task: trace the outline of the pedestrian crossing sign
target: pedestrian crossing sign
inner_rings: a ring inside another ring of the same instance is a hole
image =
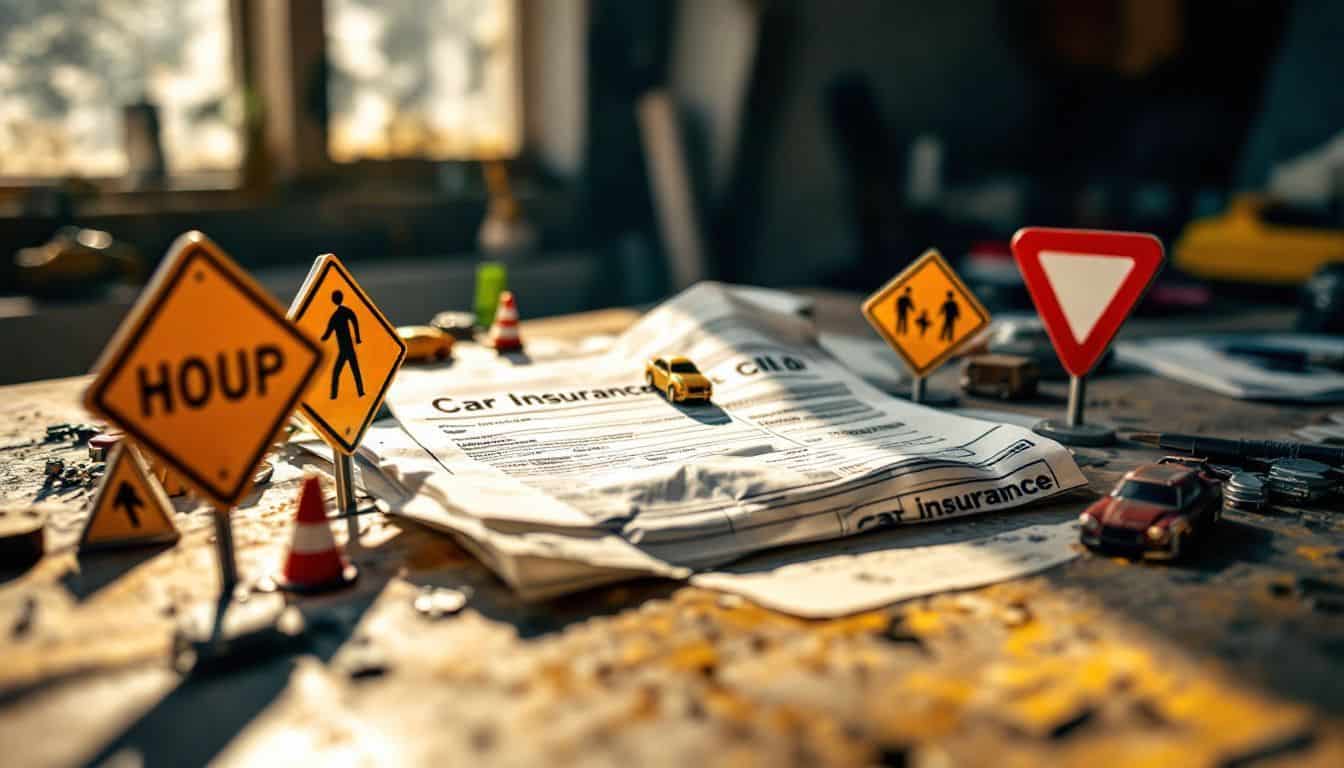
[[[288,316],[292,322],[318,342],[323,352],[322,365],[300,403],[300,409],[306,420],[337,450],[347,455],[353,454],[379,409],[394,377],[407,354],[406,345],[393,326],[334,254],[325,254],[318,257],[290,307]]]
[[[966,342],[989,325],[990,314],[935,249],[930,249],[866,300],[862,307],[863,315],[885,341],[892,346],[917,378],[922,378],[942,364]]]

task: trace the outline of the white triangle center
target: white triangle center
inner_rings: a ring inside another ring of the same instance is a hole
[[[1074,253],[1055,251],[1040,251],[1039,260],[1076,342],[1082,345],[1135,266],[1135,261],[1131,257]]]

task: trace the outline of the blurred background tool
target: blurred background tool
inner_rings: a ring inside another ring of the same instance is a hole
[[[133,246],[116,241],[109,232],[68,226],[58,230],[51,240],[40,246],[20,249],[15,255],[14,260],[17,276],[22,286],[35,295],[58,297],[73,297],[87,295],[111,281],[142,282],[146,272],[143,260]]]
[[[1127,437],[1133,441],[1195,456],[1226,461],[1267,460],[1290,458],[1308,459],[1337,467],[1344,467],[1344,448],[1333,446],[1279,441],[1215,438],[1193,435],[1157,433],[1134,433]]]
[[[537,234],[525,217],[523,210],[513,190],[505,163],[499,160],[488,160],[482,166],[489,199],[487,213],[479,231],[478,240],[481,252],[489,258],[502,261],[517,261],[532,252],[537,242]]]

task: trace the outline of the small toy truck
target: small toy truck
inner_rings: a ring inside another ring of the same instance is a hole
[[[1027,357],[1003,354],[986,354],[969,357],[964,363],[961,380],[961,388],[969,394],[1011,400],[1027,399],[1035,396],[1040,377],[1039,369],[1035,362]]]

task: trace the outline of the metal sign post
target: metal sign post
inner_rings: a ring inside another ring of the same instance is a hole
[[[1089,424],[1084,422],[1084,409],[1086,397],[1086,380],[1085,376],[1071,375],[1067,408],[1065,422],[1054,419],[1047,419],[1037,423],[1034,428],[1037,433],[1065,444],[1091,447],[1108,445],[1115,442],[1116,434],[1113,428],[1099,424]]]
[[[347,546],[355,547],[359,545],[358,511],[355,496],[353,466],[353,457],[334,449],[334,473],[337,496],[337,505],[338,515],[346,519],[348,538]]]
[[[1014,235],[1011,246],[1025,284],[1064,369],[1071,374],[1066,420],[1044,420],[1034,427],[1038,433],[1068,445],[1097,446],[1113,443],[1117,437],[1111,427],[1084,423],[1086,385],[1085,376],[1096,366],[1132,309],[1136,306],[1164,263],[1163,244],[1154,236],[1142,233],[1042,228],[1023,228]]]
[[[221,582],[221,593],[226,595],[232,592],[238,583],[236,559],[230,516],[231,510],[223,510],[217,509],[213,512],[214,518],[215,542]]]
[[[1083,425],[1083,415],[1086,392],[1086,382],[1084,377],[1078,376],[1070,376],[1069,396],[1067,407],[1067,424],[1071,427],[1078,427]]]

